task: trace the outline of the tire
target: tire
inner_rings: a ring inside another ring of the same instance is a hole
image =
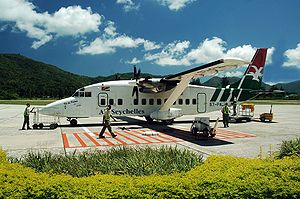
[[[145,116],[146,121],[149,122],[153,122],[153,119],[149,116]]]
[[[51,124],[50,125],[50,129],[55,129],[59,126],[58,125],[57,123],[53,123]]]
[[[43,129],[44,125],[43,123],[39,123],[38,127],[41,129]]]
[[[263,117],[262,117],[259,119],[263,122],[265,122],[265,118]]]
[[[204,128],[203,131],[203,135],[204,137],[208,137],[209,135],[209,130],[206,128]]]
[[[75,126],[77,126],[77,120],[75,119],[71,119],[70,121],[70,125],[74,127]]]
[[[169,125],[173,124],[174,120],[175,119],[171,119],[167,120],[162,120],[163,123],[167,125]]]

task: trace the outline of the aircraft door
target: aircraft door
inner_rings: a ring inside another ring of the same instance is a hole
[[[197,96],[197,112],[200,113],[205,113],[206,111],[206,107],[207,103],[206,98],[206,94],[204,93],[198,93]]]
[[[106,93],[99,93],[98,96],[98,106],[101,107],[106,107],[108,104],[108,94]]]

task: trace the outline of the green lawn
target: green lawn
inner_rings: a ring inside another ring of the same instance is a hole
[[[57,100],[53,99],[46,100],[38,99],[34,99],[36,100],[28,99],[21,99],[19,100],[0,100],[0,104],[11,104],[22,105],[26,105],[28,103],[32,105],[38,105],[38,106],[42,105],[46,105]]]

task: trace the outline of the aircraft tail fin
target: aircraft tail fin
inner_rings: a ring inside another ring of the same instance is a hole
[[[230,88],[246,89],[259,90],[262,82],[263,72],[265,64],[267,52],[267,48],[258,48],[256,52],[252,59],[250,65],[249,63],[248,67],[240,81],[237,82],[231,85]]]

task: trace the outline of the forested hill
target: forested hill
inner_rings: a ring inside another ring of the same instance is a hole
[[[133,77],[132,73],[116,74],[105,77],[99,76],[94,78],[90,77],[77,75],[60,69],[58,67],[33,60],[18,54],[0,54],[0,99],[36,98],[61,98],[69,96],[73,94],[75,90],[84,86],[94,83],[118,79],[129,79]],[[149,74],[141,74],[142,77],[149,76]]]
[[[20,55],[12,54],[0,54],[0,98],[4,99],[27,98],[34,98],[32,97],[42,98],[53,97],[58,98],[70,95],[77,89],[85,85],[87,85],[91,82],[91,78],[83,76],[76,75],[62,70],[54,66],[50,65],[30,59]]]
[[[18,54],[0,54],[0,99],[36,98],[61,98],[69,96],[73,94],[75,90],[84,86],[94,83],[118,79],[131,79],[133,75],[132,73],[115,74],[107,77],[99,76],[94,78],[90,77],[77,75],[63,70],[55,66],[36,61]],[[300,93],[300,81],[297,81],[289,83],[274,85],[279,89],[283,89],[289,92]],[[220,87],[222,83],[222,78],[214,77],[201,85]],[[238,80],[237,78],[228,78],[228,84]],[[154,77],[159,77],[148,74],[141,74],[141,77],[151,76]],[[264,89],[271,86],[264,84]]]

